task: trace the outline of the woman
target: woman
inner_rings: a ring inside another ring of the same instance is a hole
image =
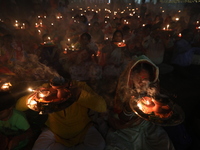
[[[103,67],[103,75],[106,76],[116,76],[118,77],[124,68],[127,63],[128,59],[127,55],[126,54],[126,45],[123,41],[123,35],[122,31],[118,30],[116,30],[113,34],[113,36],[112,41],[107,43],[108,44],[104,46],[101,51],[100,54],[99,64]]]
[[[107,143],[106,150],[118,149],[145,150],[174,150],[173,144],[171,142],[167,134],[162,127],[161,127],[139,117],[132,111],[131,106],[130,99],[140,96],[148,94],[148,95],[152,95],[156,94],[158,79],[158,69],[148,58],[143,55],[143,56],[137,58],[129,63],[127,67],[121,75],[119,79],[115,98],[113,111],[111,111],[110,116],[108,120],[111,126],[111,128],[107,135],[106,139]]]

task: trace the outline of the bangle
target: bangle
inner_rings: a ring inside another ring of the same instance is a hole
[[[134,113],[133,112],[129,113],[127,113],[124,109],[123,111],[124,115],[131,117],[135,116],[134,115]]]

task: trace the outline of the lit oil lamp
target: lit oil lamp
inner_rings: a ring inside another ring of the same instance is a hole
[[[146,114],[150,114],[154,113],[156,115],[154,116],[159,116],[161,118],[169,118],[171,116],[172,112],[172,111],[168,105],[161,103],[155,100],[154,98],[150,97],[142,97],[142,98],[138,100],[137,105],[142,112]]]
[[[43,27],[43,23],[41,21],[39,24],[40,27]]]
[[[71,46],[72,49],[70,50],[74,51],[74,45]]]
[[[198,30],[200,30],[200,26],[199,26],[195,28]]]
[[[41,35],[41,30],[38,30],[39,35]]]
[[[16,19],[15,21],[15,25],[14,25],[18,30],[19,24],[17,20]]]
[[[151,114],[153,112],[153,108],[155,105],[153,102],[151,97],[142,97],[141,100],[138,101],[137,105],[141,111],[145,113],[146,114]]]
[[[129,103],[132,110],[134,112],[140,117],[144,119],[159,125],[166,126],[176,125],[181,123],[184,119],[184,113],[181,108],[170,100],[168,96],[160,94],[157,96],[148,96],[148,95],[136,98],[137,97],[132,97]]]
[[[125,47],[126,46],[125,41],[126,40],[122,40],[122,42],[117,42],[113,43],[115,44],[119,47]]]
[[[7,91],[11,89],[9,88],[13,85],[9,82],[8,83],[4,83],[1,87],[2,92],[3,91]]]
[[[176,21],[179,21],[179,18],[175,18]]]
[[[49,87],[43,88],[45,87],[39,88],[36,90],[32,90],[33,94],[32,92],[27,100],[27,103],[26,103],[29,108],[35,111],[39,112],[39,114],[44,114],[51,113],[57,111],[59,111],[71,105],[74,101],[75,100],[71,99],[71,91],[69,90],[70,86],[69,82],[65,82],[67,81],[63,79],[65,78],[59,77],[54,77],[50,82]],[[31,89],[30,87],[29,90]]]
[[[167,31],[169,28],[169,23],[167,26]]]
[[[67,48],[65,48],[63,53],[66,54],[67,54]]]
[[[25,29],[25,23],[22,23],[22,26],[19,28],[24,29]]]

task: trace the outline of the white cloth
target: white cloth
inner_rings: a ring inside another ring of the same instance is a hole
[[[33,150],[103,150],[105,146],[105,142],[103,138],[100,133],[99,133],[95,127],[91,126],[88,130],[87,132],[83,143],[69,148],[59,143],[57,143],[54,134],[49,129],[45,129],[40,135],[36,141],[32,149]]]
[[[174,147],[167,134],[163,128],[145,120],[141,123],[142,124],[133,127],[114,131],[109,131],[107,135],[106,141],[107,145],[105,149],[106,150],[175,150]]]

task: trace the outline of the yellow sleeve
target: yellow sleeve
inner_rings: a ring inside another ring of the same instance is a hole
[[[30,95],[26,95],[22,97],[18,99],[18,100],[15,106],[15,109],[21,111],[25,111],[29,109],[30,108],[26,105],[27,101],[27,100]]]
[[[27,103],[28,97],[33,93],[26,95],[18,99],[16,105],[15,104],[15,109],[21,111],[25,111],[29,109],[30,108],[26,105]],[[43,84],[39,87],[43,87],[46,88],[50,86],[49,83],[45,83]]]
[[[86,84],[81,83],[83,84],[81,84],[82,90],[80,96],[77,102],[81,105],[87,108],[89,108],[95,111],[100,112],[106,112],[107,110],[107,106],[105,101],[101,96],[96,93]]]

